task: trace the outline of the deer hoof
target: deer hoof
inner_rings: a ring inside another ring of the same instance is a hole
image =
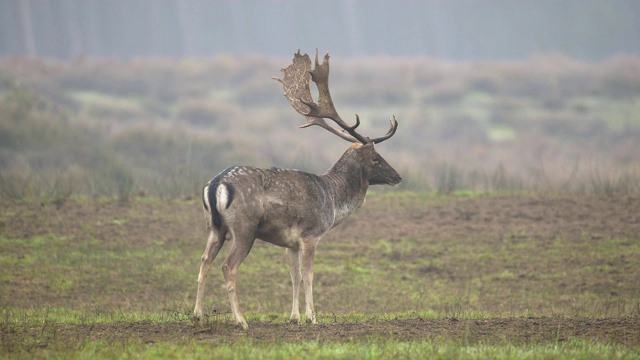
[[[236,322],[236,325],[240,327],[244,330],[245,330],[245,331],[249,329],[249,327],[246,321],[244,320],[243,320],[239,322]]]

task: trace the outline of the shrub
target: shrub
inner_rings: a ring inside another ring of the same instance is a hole
[[[598,89],[601,94],[614,98],[620,97],[631,98],[637,97],[640,92],[640,58],[620,56],[604,62],[602,65],[598,80]]]
[[[81,114],[89,118],[126,120],[137,119],[142,119],[147,117],[151,114],[146,110],[141,102],[134,98],[128,98],[112,96],[104,94],[92,92],[74,93],[73,98],[81,103]]]
[[[240,108],[234,104],[228,101],[208,99],[190,99],[179,102],[176,106],[175,115],[176,119],[184,120],[193,125],[202,126],[220,126],[229,122],[230,119],[234,119],[241,114]]]

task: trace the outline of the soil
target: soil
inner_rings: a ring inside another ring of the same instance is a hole
[[[46,325],[55,328],[55,335],[64,339],[103,341],[107,343],[135,341],[150,343],[167,341],[171,342],[208,341],[221,344],[250,339],[256,343],[321,341],[328,342],[361,341],[380,339],[406,341],[444,338],[462,344],[532,344],[559,343],[576,339],[609,344],[614,343],[629,347],[640,347],[640,317],[606,319],[534,318],[467,319],[448,318],[444,319],[411,319],[306,325],[282,323],[250,322],[250,329],[246,332],[229,322],[217,322],[195,327],[190,321],[163,323],[148,322],[78,325]],[[41,327],[11,331],[3,326],[0,333],[5,340],[34,337],[45,330]]]

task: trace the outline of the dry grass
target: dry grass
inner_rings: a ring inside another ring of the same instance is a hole
[[[33,185],[30,191],[3,189],[4,197],[17,199],[49,193],[45,178],[69,179],[73,194],[126,197],[139,193],[163,196],[193,196],[208,179],[227,166],[237,164],[290,167],[321,173],[329,167],[347,145],[318,129],[296,130],[303,121],[288,105],[277,82],[270,80],[289,59],[224,56],[208,60],[139,60],[127,62],[85,59],[70,63],[25,59],[11,59],[0,62],[0,77],[6,80],[0,88],[0,160],[5,184],[15,184],[19,178]],[[637,70],[640,60],[633,57],[620,57],[597,63],[584,63],[556,55],[512,63],[453,63],[432,59],[377,58],[350,60],[332,59],[332,90],[337,106],[346,120],[358,112],[363,120],[362,132],[373,135],[386,132],[386,118],[395,113],[401,124],[393,139],[379,146],[381,153],[405,175],[399,190],[437,191],[447,193],[464,190],[487,191],[541,190],[585,192],[638,192],[640,158],[637,139],[640,134]]]

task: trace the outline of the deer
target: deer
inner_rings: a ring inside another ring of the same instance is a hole
[[[314,254],[319,241],[328,231],[341,223],[365,202],[365,195],[370,185],[398,185],[402,178],[373,147],[396,134],[398,123],[394,115],[389,119],[390,127],[386,134],[372,139],[356,132],[361,120],[356,113],[355,124],[351,126],[341,119],[334,106],[329,90],[329,54],[324,55],[323,63],[319,65],[317,49],[314,70],[307,54],[301,55],[299,49],[289,66],[280,70],[285,73],[283,78],[272,78],[282,83],[285,96],[296,111],[308,120],[301,128],[318,125],[352,144],[325,174],[319,175],[296,170],[275,168],[265,169],[247,166],[233,166],[222,171],[203,187],[202,198],[207,234],[206,247],[201,258],[195,307],[193,313],[196,323],[203,319],[203,301],[206,278],[212,264],[227,239],[233,243],[222,265],[222,271],[235,323],[247,331],[248,324],[241,312],[236,291],[237,271],[257,239],[285,248],[288,256],[293,292],[292,308],[290,318],[291,323],[300,323],[299,300],[300,284],[304,289],[306,323],[317,324],[317,319],[313,299]],[[317,85],[318,101],[314,103],[309,86],[309,77]],[[324,119],[332,120],[341,130],[331,126]]]

